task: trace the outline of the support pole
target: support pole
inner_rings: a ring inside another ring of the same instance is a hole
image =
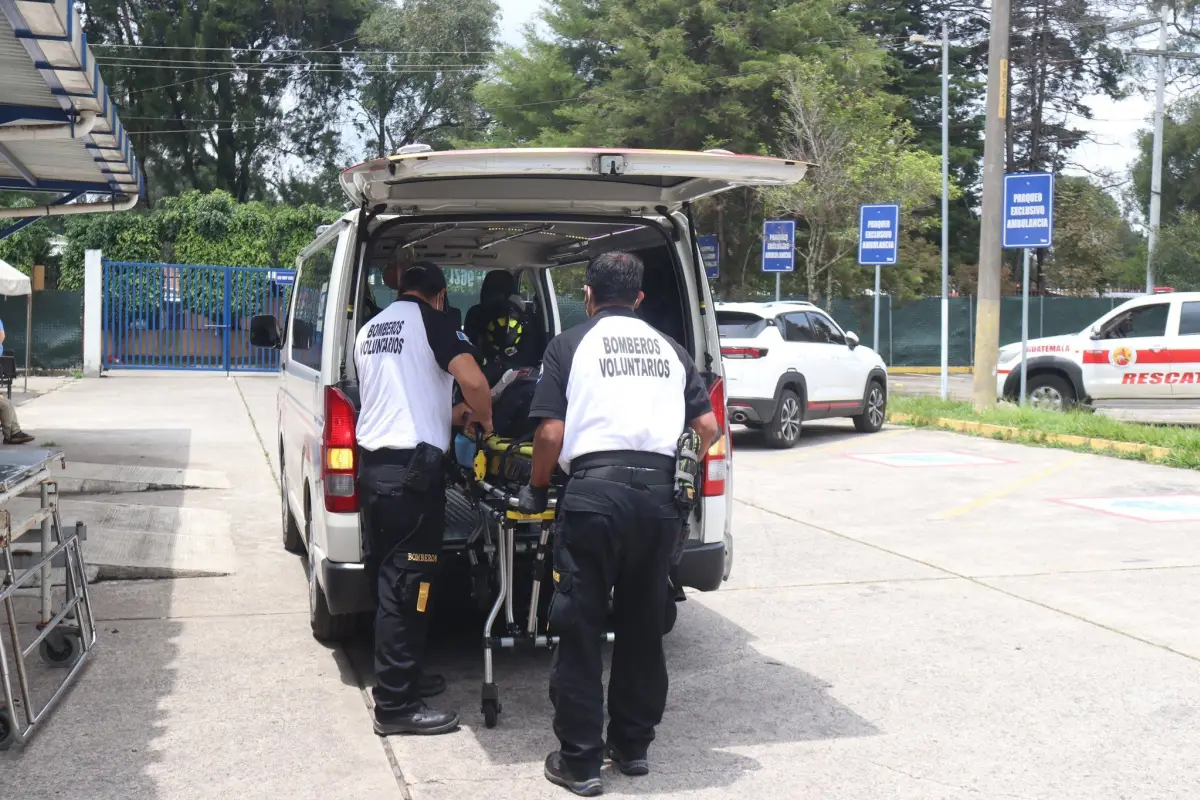
[[[874,279],[874,322],[873,326],[874,334],[874,350],[878,355],[880,351],[879,325],[880,317],[880,279],[881,275],[880,270],[880,266],[876,264]]]
[[[778,272],[776,272],[775,277],[775,301],[779,302],[781,298],[781,274]],[[808,299],[811,301],[811,298]]]
[[[949,31],[948,22],[943,22],[942,61],[942,178],[941,295],[941,361],[940,396],[943,401],[948,399],[949,298],[948,291],[949,233],[949,40]]]
[[[977,409],[994,407],[996,400],[995,371],[998,357],[1001,276],[1001,249],[1002,187],[1005,162],[1006,119],[1008,95],[1008,65],[1010,14],[1010,0],[993,0],[989,41],[987,103],[978,280],[978,300],[974,349],[973,400]]]
[[[1020,392],[1019,403],[1024,407],[1027,403],[1026,393],[1027,389],[1027,352],[1029,317],[1029,297],[1030,249],[1023,249],[1022,310],[1022,334],[1020,372]]]
[[[1155,286],[1155,276],[1154,261],[1161,220],[1161,209],[1163,138],[1167,59],[1165,54],[1168,44],[1167,29],[1170,17],[1168,4],[1164,1],[1160,8],[1158,56],[1157,60],[1156,97],[1154,117],[1154,129],[1152,155],[1152,167],[1148,235],[1147,241],[1148,247],[1146,274],[1146,294],[1153,293]]]
[[[31,363],[32,322],[32,290],[27,297],[26,338],[25,345],[24,392],[28,394],[28,381]]]

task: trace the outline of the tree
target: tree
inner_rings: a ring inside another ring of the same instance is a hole
[[[764,191],[768,209],[798,219],[796,250],[804,266],[808,297],[812,300],[823,294],[828,303],[838,287],[833,268],[857,249],[859,205],[886,200],[900,204],[902,216],[913,220],[913,211],[930,209],[941,188],[939,159],[912,145],[912,126],[893,115],[880,93],[840,85],[828,69],[819,63],[805,62],[788,79],[782,97],[785,107],[781,136],[786,157],[817,164],[799,185]],[[928,217],[916,219],[916,225],[927,224]]]
[[[50,220],[42,219],[32,223],[6,238],[0,239],[0,258],[27,275],[31,274],[33,265],[48,266],[48,273],[53,273],[55,265],[52,252],[55,233]],[[0,193],[0,208],[17,208],[34,205],[40,202],[47,202],[46,198],[35,198],[22,194]],[[18,220],[8,219],[0,221],[0,227],[7,227]],[[54,283],[54,274],[49,274],[47,279]]]
[[[87,4],[85,26],[137,156],[146,171],[150,197],[193,189],[224,189],[240,200],[269,197],[272,179],[267,166],[287,155],[310,155],[316,138],[329,127],[342,92],[350,85],[350,75],[344,70],[359,23],[377,0],[270,0],[258,3],[235,0],[212,0],[196,3],[179,0],[93,0]]]
[[[1167,109],[1164,119],[1162,177],[1162,221],[1167,224],[1173,222],[1180,214],[1188,211],[1200,212],[1200,93],[1179,101]],[[1139,156],[1132,169],[1134,188],[1143,213],[1148,215],[1150,193],[1153,134],[1149,131],[1142,131],[1139,141]]]
[[[1054,202],[1055,220],[1054,246],[1043,266],[1047,287],[1075,294],[1089,294],[1103,291],[1119,283],[1129,228],[1115,199],[1100,187],[1085,177],[1061,176],[1056,181]]]
[[[359,133],[366,136],[368,154],[381,157],[417,140],[435,145],[447,143],[451,138],[469,135],[483,124],[472,93],[485,65],[482,56],[493,51],[497,25],[498,6],[492,0],[407,0],[400,5],[381,4],[359,28],[359,41],[367,46],[358,53],[361,82],[353,96],[357,111],[352,118]]]
[[[975,210],[979,206],[980,168],[983,152],[984,105],[989,30],[986,4],[981,0],[867,0],[855,4],[850,14],[865,32],[875,37],[888,55],[885,90],[905,100],[895,113],[913,126],[915,145],[940,158],[942,147],[941,59],[942,22],[950,21],[949,163],[951,179],[962,190],[958,200],[950,206],[950,268],[974,263],[978,254],[979,223]],[[925,237],[940,248],[940,227],[927,229]],[[925,37],[925,45],[911,43],[910,36]]]
[[[1100,94],[1116,100],[1123,96],[1120,82],[1128,68],[1124,54],[1108,42],[1105,26],[1108,21],[1090,0],[1018,0],[1012,11],[1013,31],[1010,46],[1010,85],[1008,115],[1008,171],[1060,171],[1069,164],[1070,153],[1086,138],[1086,132],[1072,124],[1072,119],[1092,117],[1088,97]]]
[[[855,28],[837,0],[739,0],[729,3],[689,0],[550,0],[542,17],[548,36],[527,28],[524,49],[504,51],[498,59],[494,77],[480,86],[477,97],[493,120],[483,141],[498,144],[616,146],[699,150],[719,147],[742,153],[778,153],[783,81],[806,58],[814,58],[848,81],[873,81],[883,72],[878,48]],[[698,209],[698,226],[720,234],[723,291],[745,283],[751,258],[758,248],[762,209],[753,191],[726,192]]]
[[[1159,285],[1170,286],[1178,291],[1200,291],[1200,213],[1191,210],[1180,213],[1172,224],[1162,228],[1155,256],[1157,280]]]

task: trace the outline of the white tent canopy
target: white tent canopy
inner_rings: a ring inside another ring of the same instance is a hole
[[[19,296],[31,294],[31,279],[0,258],[0,296]]]
[[[32,291],[30,278],[0,258],[0,296],[27,296],[27,302],[24,373],[25,390],[28,390],[28,380],[30,365],[32,330]]]

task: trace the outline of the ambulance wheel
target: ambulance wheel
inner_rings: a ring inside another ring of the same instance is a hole
[[[280,462],[281,474],[281,517],[283,545],[286,551],[293,554],[303,554],[305,550],[303,535],[295,518],[289,506],[288,497],[288,489],[286,478],[283,474],[283,464],[282,457]]]
[[[317,566],[310,561],[308,568],[308,581],[310,612],[310,628],[315,639],[324,642],[333,642],[346,640],[354,634],[359,620],[358,616],[351,614],[332,614],[329,609],[325,595],[317,576]]]
[[[765,427],[765,440],[770,447],[784,449],[793,447],[800,437],[803,414],[802,409],[802,401],[799,395],[790,389],[784,389],[781,393],[774,416]]]
[[[1066,379],[1052,373],[1044,373],[1027,377],[1027,395],[1030,407],[1047,410],[1062,411],[1072,408],[1078,402],[1074,391]]]
[[[0,708],[0,751],[8,750],[16,740],[16,727],[12,718],[9,712],[6,708]]]
[[[485,727],[489,729],[495,728],[497,724],[500,711],[499,701],[492,699],[483,700],[482,706],[482,710],[484,717]]]

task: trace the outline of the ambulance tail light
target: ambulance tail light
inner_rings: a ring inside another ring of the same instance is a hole
[[[334,513],[355,513],[359,510],[356,488],[356,460],[355,411],[353,405],[347,396],[334,387],[326,387],[324,425],[322,440],[322,478],[326,511]]]
[[[723,378],[717,378],[710,390],[710,400],[720,431],[718,438],[709,449],[704,460],[702,496],[707,497],[723,496],[725,494],[730,450],[729,434],[727,430],[725,389]]]

